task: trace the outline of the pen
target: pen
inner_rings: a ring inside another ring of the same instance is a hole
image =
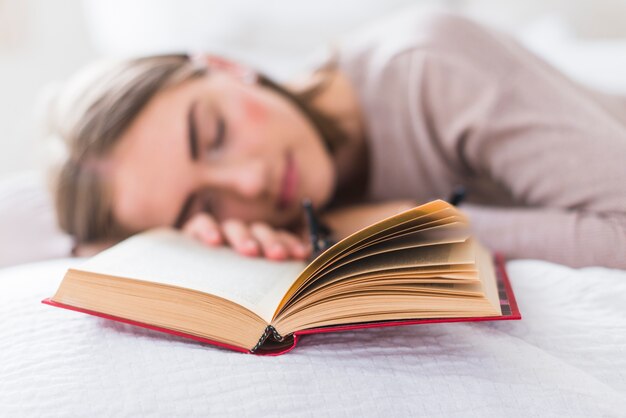
[[[313,254],[317,254],[320,250],[319,241],[319,229],[317,221],[313,212],[312,203],[309,198],[305,198],[302,202],[303,208],[304,209],[309,232],[309,238],[311,242]]]
[[[448,201],[450,204],[455,206],[459,204],[465,199],[467,195],[467,191],[465,187],[461,185],[457,185],[454,189],[451,195],[448,199]]]
[[[322,253],[331,247],[335,242],[332,237],[332,231],[325,225],[317,219],[314,212],[311,200],[305,197],[302,202],[303,208],[305,212],[307,225],[308,223],[309,236],[312,247],[312,252],[310,260],[317,258]]]

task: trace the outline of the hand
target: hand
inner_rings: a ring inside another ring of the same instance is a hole
[[[256,222],[248,224],[236,219],[229,219],[219,223],[210,215],[206,213],[197,213],[182,226],[183,233],[196,239],[209,246],[216,246],[224,244],[232,246],[238,252],[247,256],[263,256],[272,260],[279,260],[294,259],[305,260],[311,253],[310,245],[304,241],[294,233],[274,228],[263,222]]]

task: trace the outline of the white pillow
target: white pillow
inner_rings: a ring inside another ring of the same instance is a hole
[[[71,252],[72,242],[70,237],[62,232],[57,226],[51,199],[46,187],[45,179],[42,173],[29,171],[13,175],[0,181],[0,267],[33,261],[69,256]]]

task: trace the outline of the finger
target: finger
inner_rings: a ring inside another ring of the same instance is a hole
[[[204,243],[211,245],[219,245],[223,243],[223,237],[218,223],[212,216],[204,212],[200,212],[191,217],[183,226],[182,230],[184,234],[192,237]]]
[[[277,231],[278,236],[281,241],[286,247],[288,251],[290,256],[296,259],[305,259],[309,257],[311,253],[311,248],[309,244],[304,242],[297,236],[287,231],[279,230],[281,231]]]
[[[224,220],[221,226],[226,240],[235,250],[245,255],[252,256],[258,256],[260,251],[259,244],[250,232],[249,227],[247,226],[241,221],[234,219]]]
[[[260,243],[263,253],[267,258],[277,260],[282,260],[288,257],[288,249],[276,230],[275,230],[266,223],[256,222],[250,225],[250,232],[257,240]]]

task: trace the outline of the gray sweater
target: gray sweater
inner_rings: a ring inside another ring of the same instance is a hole
[[[578,85],[520,46],[506,35],[490,30],[459,16],[441,14],[425,17],[409,14],[379,26],[346,41],[340,49],[339,65],[354,85],[364,113],[370,157],[369,201],[410,198],[420,202],[447,197],[455,185],[464,184],[468,190],[468,200],[460,206],[469,216],[476,234],[486,245],[510,258],[537,258],[573,266],[599,265],[626,269],[626,102]]]

